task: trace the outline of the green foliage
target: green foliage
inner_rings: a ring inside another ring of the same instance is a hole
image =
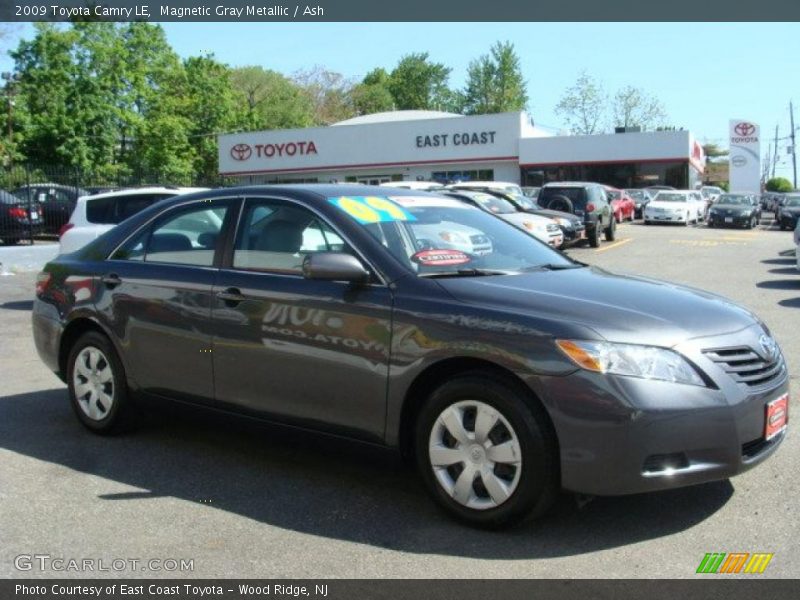
[[[525,88],[526,83],[522,75],[519,58],[510,42],[497,42],[491,49],[489,54],[480,57],[469,64],[467,84],[463,94],[464,111],[468,114],[481,114],[525,110],[528,100]]]
[[[313,108],[310,98],[303,92],[302,88],[280,73],[257,66],[249,66],[233,69],[230,73],[230,81],[235,94],[239,112],[243,115],[241,127],[247,130],[298,128],[310,126],[313,122]]]
[[[613,123],[615,127],[640,127],[645,131],[654,127],[667,118],[665,110],[662,103],[654,97],[649,95],[641,89],[631,86],[627,86],[617,91],[612,102]]]
[[[788,179],[781,177],[770,178],[766,183],[766,191],[777,192],[782,193],[791,192],[793,189],[792,183]]]
[[[555,108],[556,113],[562,116],[573,133],[581,135],[595,134],[600,132],[606,96],[601,85],[591,76],[583,72],[574,85],[567,89]]]
[[[319,66],[306,70],[299,71],[293,76],[294,81],[301,89],[312,108],[312,119],[314,125],[328,125],[352,117],[356,114],[351,95],[353,84],[342,75]]]
[[[451,69],[440,63],[433,63],[428,61],[428,53],[413,53],[403,57],[390,75],[388,86],[397,110],[446,110],[452,106],[453,99],[452,92],[448,89],[447,84]]]

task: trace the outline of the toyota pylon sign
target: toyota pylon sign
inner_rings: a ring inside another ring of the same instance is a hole
[[[758,125],[750,121],[742,119],[732,119],[730,123],[730,152],[729,156],[730,166],[730,192],[760,192],[761,180],[760,129]]]

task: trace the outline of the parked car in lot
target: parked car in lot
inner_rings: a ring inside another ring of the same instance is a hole
[[[794,240],[796,247],[796,265],[799,272],[800,270],[800,219],[798,219],[795,227],[794,234]]]
[[[685,190],[659,191],[654,198],[646,206],[643,219],[645,225],[657,222],[664,222],[681,223],[685,225],[698,222],[705,205],[698,197],[699,193]]]
[[[35,183],[16,188],[13,193],[25,202],[29,201],[36,206],[42,220],[41,233],[57,234],[63,226],[68,222],[76,204],[78,197],[90,194],[85,189],[75,186],[53,183]]]
[[[539,192],[541,188],[533,186],[522,186],[521,188],[524,195],[527,197],[535,200],[538,196]]]
[[[644,208],[652,198],[651,193],[644,189],[629,188],[623,191],[634,201],[634,218],[642,218]]]
[[[454,190],[445,192],[442,194],[475,206],[506,221],[546,243],[556,248],[562,247],[564,240],[563,235],[558,224],[552,219],[522,212],[509,201],[486,193],[467,190]]]
[[[186,193],[201,191],[205,188],[148,187],[126,189],[90,196],[84,196],[79,199],[68,223],[62,227],[59,232],[60,254],[72,252],[88,243],[134,214],[163,199]]]
[[[38,275],[32,315],[34,343],[44,363],[67,383],[69,400],[79,421],[92,432],[109,434],[132,424],[139,401],[162,404],[170,400],[352,437],[395,448],[415,464],[431,496],[450,514],[474,526],[500,526],[547,511],[561,489],[596,495],[617,495],[667,489],[724,479],[757,466],[776,451],[786,436],[789,378],[781,350],[764,324],[748,310],[706,292],[629,275],[620,276],[575,262],[497,218],[464,203],[419,192],[372,187],[310,185],[216,190],[169,199],[142,211],[73,254],[59,256]],[[425,244],[427,229],[443,221],[479,231],[492,242],[492,252],[481,256]],[[185,224],[208,223],[204,245]]]
[[[30,236],[42,233],[43,223],[36,204],[32,204],[29,209],[29,203],[10,193],[0,190],[0,241],[4,245],[15,245],[22,239],[26,239]]]
[[[628,194],[621,190],[612,186],[604,185],[607,194],[617,223],[625,221],[633,221],[635,216],[635,202]]]
[[[751,229],[760,222],[760,207],[752,195],[742,194],[722,193],[711,206],[708,213],[707,222],[709,227],[722,227],[726,226],[743,227]]]
[[[443,189],[444,185],[434,181],[391,181],[380,184],[381,187],[399,188],[422,191],[434,191]]]
[[[784,197],[784,194],[780,193],[771,193],[768,202],[767,210],[777,215],[778,209],[780,204]]]
[[[776,219],[781,230],[794,230],[800,216],[800,194],[786,194],[779,205]]]
[[[616,222],[605,189],[600,184],[583,182],[561,182],[559,183],[548,183],[543,186],[537,199],[539,205],[547,209],[561,211],[573,214],[583,219],[587,238],[592,247],[599,247],[601,232],[607,241],[613,241],[616,236]]]
[[[463,184],[456,186],[449,186],[445,189],[455,192],[469,191],[489,194],[512,204],[518,210],[528,214],[551,219],[556,222],[560,229],[563,237],[563,241],[561,247],[573,245],[586,239],[585,226],[582,218],[570,213],[559,211],[544,209],[533,199],[513,191],[513,184],[506,184],[507,187],[488,186],[479,183],[471,185]]]

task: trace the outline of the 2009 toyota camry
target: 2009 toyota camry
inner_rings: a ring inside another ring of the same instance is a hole
[[[81,250],[50,262],[38,278],[32,322],[36,345],[43,361],[67,383],[71,402],[80,421],[93,432],[108,433],[131,422],[137,398],[178,400],[396,447],[415,462],[430,493],[448,512],[474,525],[499,526],[546,510],[561,489],[596,495],[615,495],[670,488],[726,478],[755,466],[774,452],[785,436],[788,413],[788,377],[781,352],[766,326],[747,310],[710,293],[643,278],[617,275],[577,263],[496,217],[458,201],[419,192],[362,186],[308,185],[215,190],[165,200],[134,216]]]

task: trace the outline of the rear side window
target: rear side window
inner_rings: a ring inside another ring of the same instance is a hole
[[[96,199],[87,201],[87,220],[94,224],[117,224],[148,207],[158,201],[172,196],[172,194],[135,194],[137,195],[114,196]]]
[[[132,238],[112,255],[112,259],[199,266],[212,266],[218,240],[228,209],[228,203],[218,202],[204,202],[170,213]]]

